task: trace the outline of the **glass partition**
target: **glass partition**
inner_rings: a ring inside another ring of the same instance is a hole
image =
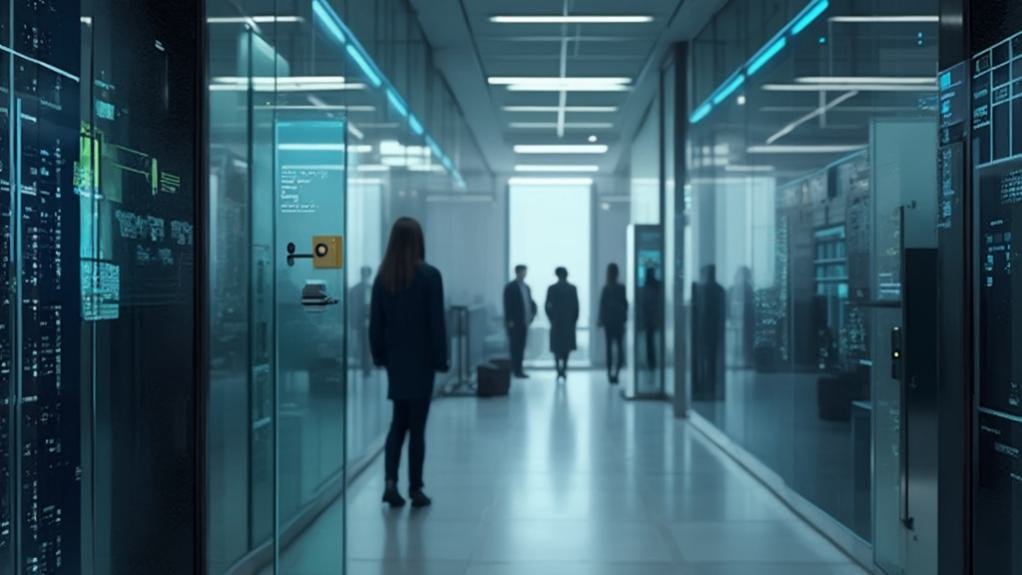
[[[884,5],[857,0],[772,1],[733,0],[692,43],[693,89],[688,147],[692,256],[698,279],[692,291],[691,379],[694,410],[778,474],[788,486],[864,540],[876,539],[878,563],[892,544],[890,565],[901,565],[902,534],[901,383],[891,375],[892,329],[904,325],[902,268],[917,240],[903,231],[926,220],[936,213],[936,1],[895,0]]]

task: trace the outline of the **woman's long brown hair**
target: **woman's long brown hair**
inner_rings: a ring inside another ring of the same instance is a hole
[[[420,225],[416,220],[406,217],[401,217],[393,224],[386,252],[378,275],[384,288],[389,292],[394,293],[407,288],[411,283],[418,265],[425,261],[424,236]]]

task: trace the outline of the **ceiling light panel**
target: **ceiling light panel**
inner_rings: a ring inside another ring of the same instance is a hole
[[[516,177],[509,178],[509,184],[513,186],[591,186],[594,179],[586,177]]]
[[[552,145],[514,145],[514,152],[518,154],[605,154],[609,149],[607,145],[599,144],[569,145],[554,144]]]
[[[639,24],[652,22],[654,18],[649,15],[495,15],[490,17],[490,22],[505,24]]]
[[[571,165],[557,164],[559,165],[547,164],[520,164],[515,166],[514,171],[521,173],[594,173],[599,171],[598,165]]]
[[[517,113],[558,113],[560,109],[558,106],[506,106],[502,109],[506,112]],[[565,106],[564,109],[566,113],[617,113],[618,107],[614,106]]]

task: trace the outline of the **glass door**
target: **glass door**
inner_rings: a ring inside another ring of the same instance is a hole
[[[879,119],[873,124],[870,153],[874,160],[872,180],[874,246],[872,326],[873,502],[874,561],[887,575],[937,572],[935,563],[937,508],[935,484],[936,464],[936,326],[933,322],[937,311],[933,286],[936,281],[936,155],[920,154],[911,149],[936,149],[936,123],[931,119]]]
[[[345,120],[314,114],[286,115],[278,110],[275,125],[275,222],[274,257],[276,273],[276,408],[277,414],[276,487],[276,564],[278,573],[342,573],[344,506],[338,495],[343,491],[345,450],[344,367],[345,326],[344,317],[345,278],[342,240],[345,218]]]

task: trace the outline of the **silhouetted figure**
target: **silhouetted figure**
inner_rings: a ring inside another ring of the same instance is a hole
[[[750,268],[743,266],[736,271],[734,284],[729,291],[729,318],[739,332],[739,337],[735,340],[740,350],[732,356],[737,358],[741,367],[751,367],[754,363],[755,311],[755,295],[752,278],[752,272]]]
[[[577,288],[573,285],[567,282],[568,272],[564,267],[558,267],[555,272],[558,279],[557,283],[551,285],[548,289],[545,305],[545,310],[551,324],[550,335],[550,350],[554,355],[558,379],[566,379],[570,352],[577,349],[576,334],[576,328],[580,313]]]
[[[692,361],[693,375],[693,399],[708,401],[723,399],[724,348],[726,301],[725,289],[715,280],[715,266],[707,265],[701,269],[701,281],[693,286],[693,307],[692,338],[694,351]]]
[[[519,378],[526,378],[523,367],[524,355],[529,327],[535,318],[538,312],[537,306],[531,295],[531,290],[525,282],[527,274],[527,267],[519,264],[515,269],[516,278],[505,287],[503,295],[504,312],[514,375]]]
[[[372,277],[373,271],[371,267],[365,266],[360,269],[360,281],[349,289],[348,296],[348,312],[350,336],[352,351],[350,355],[354,359],[355,367],[361,369],[364,376],[368,376],[372,371],[373,363],[369,340],[369,330],[370,310],[372,291]]]
[[[645,269],[645,281],[640,293],[641,303],[641,327],[645,335],[647,368],[651,371],[657,369],[657,355],[659,339],[659,335],[663,325],[663,304],[662,283],[657,277],[656,268],[651,266]]]
[[[619,269],[617,264],[612,263],[607,266],[606,284],[602,291],[599,308],[598,325],[604,329],[606,344],[606,358],[609,383],[616,384],[619,380],[619,374],[624,364],[624,354],[623,343],[625,324],[627,320],[628,304],[625,286],[619,282]],[[615,361],[614,349],[616,345],[617,352]]]
[[[438,270],[426,263],[423,233],[417,221],[409,218],[400,218],[394,223],[384,259],[373,287],[371,307],[370,338],[372,353],[376,365],[386,368],[388,377],[388,398],[393,402],[393,418],[386,442],[385,465],[386,489],[382,500],[395,508],[405,504],[397,488],[398,469],[405,435],[409,435],[409,489],[413,507],[423,507],[431,503],[422,491],[425,448],[425,431],[436,373],[448,371],[448,343],[446,331],[442,277]]]

